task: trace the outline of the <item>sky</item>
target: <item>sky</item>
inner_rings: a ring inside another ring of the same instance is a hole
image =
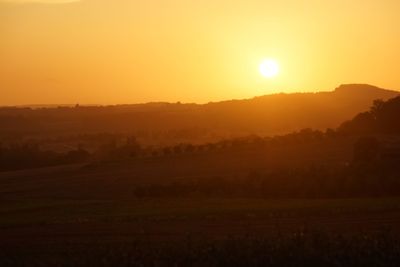
[[[396,0],[303,0],[204,0],[200,1],[174,0],[0,0],[0,105],[51,104],[116,104],[158,101],[203,103],[228,99],[238,99],[281,92],[327,91],[345,83],[366,83],[389,89],[400,90],[400,1]],[[280,75],[270,78],[263,77],[258,70],[260,65],[265,58],[275,59],[280,67]]]

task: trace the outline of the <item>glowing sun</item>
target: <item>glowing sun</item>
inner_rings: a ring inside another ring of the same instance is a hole
[[[280,70],[279,65],[277,61],[272,59],[267,59],[263,61],[262,62],[259,67],[260,72],[264,77],[268,78],[272,78],[278,75]]]

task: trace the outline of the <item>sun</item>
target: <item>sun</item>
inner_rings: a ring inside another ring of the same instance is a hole
[[[264,59],[266,60],[262,61],[259,67],[259,70],[262,75],[267,78],[272,78],[278,75],[280,70],[279,65],[277,61],[273,59]]]

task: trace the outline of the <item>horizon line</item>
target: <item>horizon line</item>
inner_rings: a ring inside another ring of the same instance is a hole
[[[332,90],[320,91],[304,91],[284,92],[284,91],[267,94],[260,95],[256,95],[252,97],[244,98],[235,98],[229,99],[213,100],[206,102],[186,102],[178,100],[176,101],[169,101],[157,100],[144,102],[120,103],[82,103],[78,102],[74,103],[50,103],[16,104],[0,104],[0,108],[30,108],[34,109],[47,108],[70,108],[78,106],[81,107],[101,107],[124,106],[136,105],[159,104],[172,104],[195,105],[205,105],[215,103],[234,101],[250,100],[255,99],[261,97],[277,95],[310,94],[314,94],[334,92],[339,88],[343,86],[362,85],[372,87],[374,87],[378,89],[387,91],[400,92],[400,90],[394,89],[388,89],[369,84],[363,83],[346,83],[340,85]]]

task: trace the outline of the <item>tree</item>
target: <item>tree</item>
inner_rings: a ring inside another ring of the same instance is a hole
[[[182,152],[182,148],[181,145],[177,145],[173,147],[173,150],[175,154],[180,154]]]
[[[330,128],[327,128],[325,132],[325,136],[329,138],[333,138],[337,136],[337,134],[335,130]]]
[[[387,100],[386,102],[381,100],[375,100],[369,112],[360,113],[351,120],[344,123],[339,127],[338,131],[342,133],[351,134],[370,134],[374,133],[387,134],[400,134],[400,96]]]
[[[376,124],[374,118],[370,112],[365,112],[359,114],[351,120],[344,123],[339,127],[339,131],[344,133],[353,134],[369,134],[373,133],[376,127],[375,126]]]
[[[385,102],[379,102],[375,104],[377,106],[373,109],[377,111],[375,111],[375,116],[380,133],[391,134],[400,134],[400,97],[396,97]]]
[[[129,157],[135,157],[139,155],[142,150],[140,145],[137,141],[136,137],[132,136],[130,137],[128,137],[126,143],[125,148]]]
[[[380,114],[385,104],[385,102],[383,100],[379,99],[373,101],[373,105],[370,109],[370,112],[374,119],[377,119],[379,112]]]
[[[188,153],[193,153],[195,148],[192,144],[187,144],[185,147],[185,152]]]
[[[354,145],[354,161],[357,162],[367,163],[375,160],[378,159],[380,151],[380,142],[374,137],[362,137],[358,139]]]
[[[170,147],[166,147],[164,148],[163,149],[163,153],[166,157],[167,156],[171,155],[171,151],[172,152]]]
[[[90,153],[84,149],[82,148],[77,148],[79,149],[69,151],[66,155],[65,158],[65,163],[74,163],[83,162],[89,159],[90,155]]]

